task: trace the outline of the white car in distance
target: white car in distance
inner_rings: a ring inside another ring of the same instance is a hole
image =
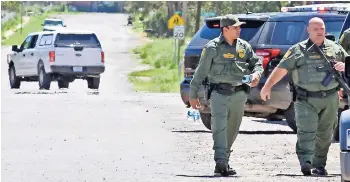
[[[43,31],[54,31],[59,30],[67,26],[65,25],[64,24],[64,23],[62,19],[54,18],[47,18],[49,19],[45,19],[43,25],[42,23],[43,29]]]
[[[59,31],[30,33],[19,47],[16,45],[12,45],[12,53],[8,54],[7,58],[9,79],[11,89],[20,89],[21,81],[39,81],[39,89],[50,89],[51,81],[58,81],[58,88],[68,88],[70,82],[72,82],[76,79],[83,79],[87,80],[88,89],[98,89],[100,82],[100,76],[105,70],[104,62],[105,58],[103,50],[99,40],[94,32],[84,31],[79,31],[61,30]]]

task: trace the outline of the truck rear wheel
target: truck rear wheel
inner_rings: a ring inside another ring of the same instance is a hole
[[[88,77],[87,80],[88,88],[91,89],[98,89],[99,87],[100,81],[100,77]]]
[[[39,65],[39,89],[44,89],[48,90],[50,89],[51,81],[52,80],[51,75],[46,73],[43,65]]]
[[[67,81],[61,80],[56,81],[58,82],[58,86],[60,89],[63,88],[68,88],[69,86],[69,82]]]

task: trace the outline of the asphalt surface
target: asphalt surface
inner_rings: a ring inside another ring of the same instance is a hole
[[[238,173],[236,177],[220,178],[213,178],[214,165],[211,134],[199,121],[193,122],[186,119],[186,110],[178,93],[143,93],[133,91],[132,85],[127,80],[127,73],[142,67],[129,50],[144,43],[139,37],[131,33],[130,27],[125,26],[127,19],[125,15],[117,14],[80,14],[78,15],[61,15],[70,29],[88,29],[96,32],[105,51],[106,71],[102,76],[100,90],[89,90],[85,80],[77,80],[70,84],[70,89],[58,89],[57,82],[53,82],[49,91],[38,90],[38,82],[22,82],[21,89],[10,90],[7,72],[6,55],[10,51],[10,47],[2,47],[1,52],[2,97],[1,122],[2,161],[1,166],[1,174],[3,182],[84,181],[94,182],[102,181],[234,181],[340,181],[339,152],[339,144],[332,144],[328,157],[327,169],[330,175],[326,177],[302,177],[295,152],[296,137],[284,122],[267,122],[262,119],[244,117],[241,132],[233,146],[230,164]]]

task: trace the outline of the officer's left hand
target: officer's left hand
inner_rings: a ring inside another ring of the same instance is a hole
[[[252,78],[250,86],[252,87],[256,87],[258,84],[260,80],[260,76],[256,73],[254,73],[253,75],[252,73]]]
[[[345,63],[341,62],[336,62],[334,66],[334,67],[337,71],[344,72],[345,70]]]

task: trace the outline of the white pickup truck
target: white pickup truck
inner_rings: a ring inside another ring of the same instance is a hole
[[[20,46],[14,45],[12,47],[12,53],[7,55],[7,60],[9,68],[8,70],[10,85],[12,89],[16,88],[16,89],[20,88],[21,81],[39,81],[39,89],[50,89],[51,81],[58,81],[58,88],[68,88],[70,82],[72,82],[76,79],[86,79],[87,81],[88,88],[93,89],[98,89],[100,82],[100,76],[105,70],[104,62],[105,58],[100,42],[95,33],[86,31],[79,31],[59,30],[61,31],[46,32],[37,32],[29,34]]]

